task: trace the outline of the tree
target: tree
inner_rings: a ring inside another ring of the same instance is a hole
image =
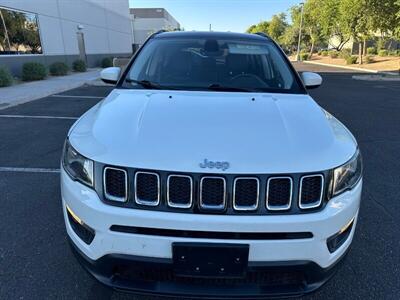
[[[384,35],[388,36],[392,36],[397,29],[399,29],[400,23],[400,0],[365,0],[366,4],[366,12],[370,18],[371,26],[374,30],[378,30]]]
[[[297,46],[298,34],[298,28],[296,28],[293,26],[287,26],[283,35],[280,40],[281,44],[291,53],[295,51]]]
[[[262,32],[266,34],[269,34],[269,22],[265,21],[263,21],[255,25],[250,26],[247,31],[249,33],[253,33]]]
[[[245,31],[248,33],[255,33],[255,31],[257,27],[256,25],[252,25]]]
[[[324,41],[322,31],[322,27],[320,23],[320,15],[319,6],[320,0],[308,0],[304,5],[304,26],[306,34],[308,34],[311,44],[310,49],[309,58],[311,58],[314,51],[314,48],[317,43]]]
[[[269,23],[268,29],[268,33],[274,40],[279,41],[283,35],[285,31],[285,30],[288,25],[286,21],[286,15],[283,13],[281,13],[277,15],[274,15]]]
[[[339,10],[340,14],[341,28],[347,35],[352,37],[354,41],[359,43],[359,64],[362,64],[363,47],[363,43],[371,34],[372,25],[371,20],[372,22],[371,16],[365,11],[368,11],[368,5],[367,0],[340,0],[340,8]]]
[[[395,37],[399,39],[400,41],[400,0],[397,0],[396,4],[397,6],[397,11],[398,9],[396,21],[397,25],[394,30],[395,32]]]
[[[366,9],[366,13],[369,15],[371,28],[375,34],[379,33],[380,35],[379,43],[383,49],[384,48],[386,41],[391,38],[400,38],[400,0],[366,0],[367,5]]]

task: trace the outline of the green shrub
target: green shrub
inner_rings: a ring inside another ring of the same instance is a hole
[[[324,51],[321,51],[321,55],[324,56],[328,56],[329,54],[330,53],[326,50],[322,50]]]
[[[382,57],[387,56],[388,56],[389,52],[388,54],[388,50],[380,50],[378,53],[378,55]]]
[[[320,56],[322,55],[322,50],[318,50],[317,54]]]
[[[400,52],[399,50],[391,50],[393,51],[389,51],[388,55],[391,56],[398,56]]]
[[[346,59],[346,64],[351,65],[351,64],[355,64],[357,61],[357,56],[348,56]]]
[[[377,49],[378,54],[380,50],[384,50],[385,43],[384,42],[382,38],[378,39],[378,40],[376,44],[377,48]]]
[[[330,51],[330,53],[329,53],[331,58],[338,58],[339,54],[336,50],[332,50],[334,51]]]
[[[368,63],[373,63],[374,61],[373,57],[371,55],[367,55],[365,58],[365,63],[370,64]]]
[[[22,80],[25,81],[29,81],[42,80],[47,76],[47,72],[46,68],[43,64],[35,62],[30,62],[23,64],[22,75]]]
[[[341,58],[346,59],[352,54],[350,49],[342,49],[339,55]]]
[[[300,53],[300,59],[301,61],[305,61],[309,59],[309,54],[307,53]]]
[[[49,71],[51,75],[56,76],[62,76],[67,74],[69,69],[67,65],[65,63],[61,62],[56,62],[52,64],[51,64],[49,68]]]
[[[374,47],[368,47],[367,50],[367,54],[372,55],[376,55],[377,53],[377,49]]]
[[[108,58],[103,58],[101,62],[101,67],[104,68],[113,67],[113,59],[110,57],[106,57]]]
[[[13,78],[9,70],[5,68],[1,67],[0,68],[0,87],[4,87],[12,85],[13,81]]]
[[[83,60],[79,59],[74,61],[72,66],[74,71],[77,72],[85,72],[87,69],[86,64]]]

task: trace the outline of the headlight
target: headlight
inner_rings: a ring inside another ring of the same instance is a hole
[[[362,159],[359,150],[357,151],[350,161],[343,165],[335,169],[334,170],[333,195],[335,196],[345,191],[353,188],[358,182],[362,175]]]
[[[64,148],[63,157],[62,161],[64,168],[69,175],[73,179],[79,181],[84,184],[92,187],[94,182],[93,173],[94,175],[93,168],[93,161],[86,158],[78,153],[70,144],[68,140],[66,140]]]

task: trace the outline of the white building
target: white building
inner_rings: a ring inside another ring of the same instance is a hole
[[[153,33],[163,29],[168,30],[176,30],[180,29],[180,25],[176,19],[172,16],[169,13],[166,9],[162,8],[134,8],[130,10],[132,22],[132,28],[134,36],[134,42],[137,47],[143,44],[149,35]]]
[[[0,0],[0,65],[5,65],[15,74],[20,74],[23,63],[30,61],[40,62],[48,65],[56,61],[63,61],[70,65],[72,61],[78,58],[86,59],[88,66],[98,66],[102,58],[106,57],[131,55],[133,41],[131,23],[129,11],[129,0]],[[16,26],[10,26],[17,23],[24,30],[20,31],[16,30]],[[22,38],[18,32],[23,32]]]

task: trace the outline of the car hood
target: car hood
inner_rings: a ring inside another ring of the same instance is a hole
[[[83,155],[96,161],[112,165],[158,170],[189,172],[246,174],[311,172],[326,170],[343,164],[353,156],[357,147],[356,141],[344,126],[315,103],[309,95],[302,95],[217,92],[205,92],[142,90],[128,90],[116,89],[106,98],[83,115],[70,130],[69,137],[71,144]],[[229,162],[229,168],[225,170],[213,168],[201,168],[200,164],[206,160],[216,162]]]

